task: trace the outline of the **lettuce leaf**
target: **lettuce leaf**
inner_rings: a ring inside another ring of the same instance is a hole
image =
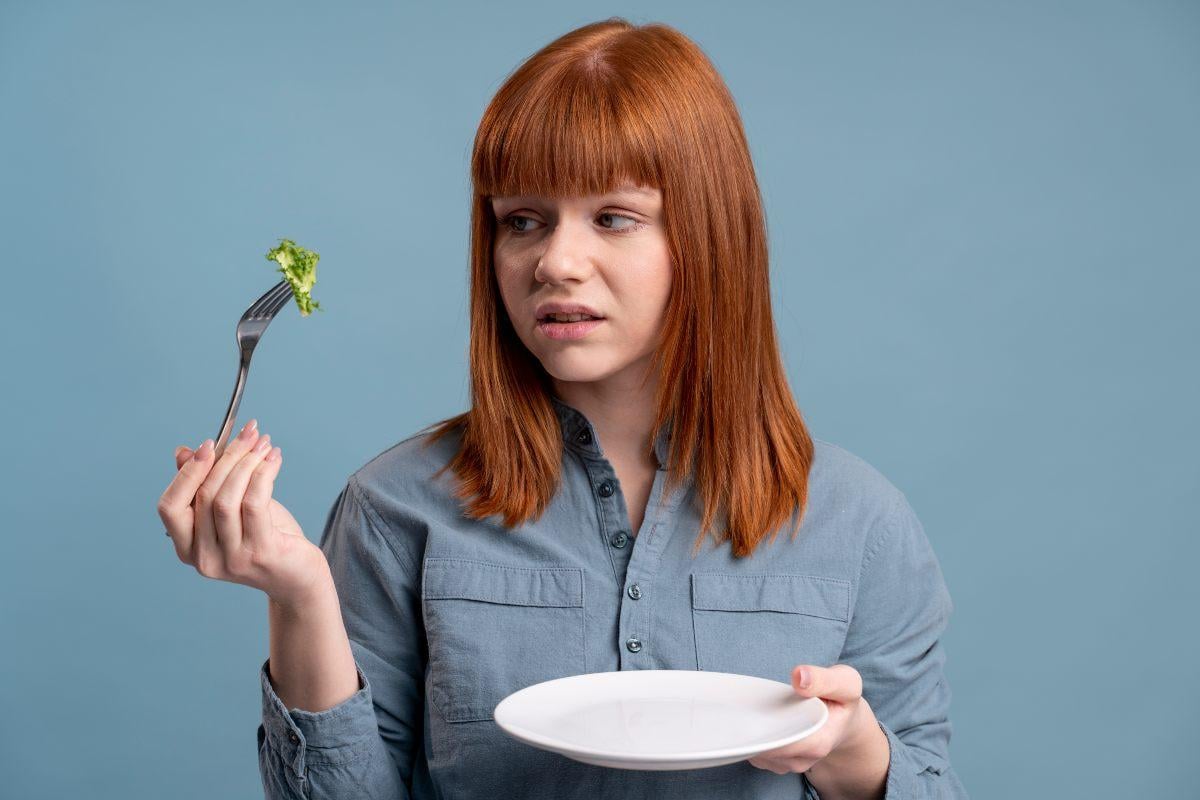
[[[308,316],[314,308],[321,309],[320,304],[311,299],[310,293],[316,280],[316,268],[319,258],[318,254],[296,244],[291,239],[281,239],[279,245],[266,253],[267,260],[274,261],[279,265],[277,269],[289,283],[302,316]]]

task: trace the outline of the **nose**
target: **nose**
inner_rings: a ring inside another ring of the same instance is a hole
[[[557,284],[572,280],[581,281],[591,272],[591,257],[589,251],[589,232],[585,226],[573,224],[561,217],[557,224],[546,239],[546,244],[534,274],[538,281],[551,284]]]

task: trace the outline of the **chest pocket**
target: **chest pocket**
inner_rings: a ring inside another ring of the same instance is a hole
[[[847,580],[798,574],[752,574],[692,573],[692,611],[698,669],[751,675],[789,683],[792,669],[802,663],[826,666],[836,663],[846,636],[849,618],[850,584]]]
[[[429,695],[447,723],[491,719],[494,708],[509,693],[541,681],[584,673],[584,613],[582,569],[570,567],[517,567],[456,558],[428,558],[424,561],[422,596],[429,653]]]

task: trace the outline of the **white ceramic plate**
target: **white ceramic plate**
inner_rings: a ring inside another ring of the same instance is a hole
[[[633,670],[584,674],[542,682],[517,691],[504,698],[494,709],[494,720],[510,737],[591,765],[638,770],[676,770],[712,767],[733,763],[800,740],[819,730],[828,718],[828,709],[820,698],[801,698],[789,684],[761,678],[720,672],[683,670]]]

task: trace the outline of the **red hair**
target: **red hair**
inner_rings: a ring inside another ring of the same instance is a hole
[[[502,85],[482,116],[472,154],[470,386],[471,409],[434,424],[430,443],[456,430],[463,434],[457,454],[445,467],[457,473],[465,514],[476,519],[498,514],[509,527],[540,516],[558,488],[563,445],[548,375],[516,335],[501,301],[492,258],[496,221],[488,198],[493,195],[532,194],[555,197],[608,193],[624,180],[660,188],[673,272],[667,313],[653,368],[659,371],[655,432],[671,421],[667,492],[680,488],[686,474],[694,483],[703,513],[696,547],[718,519],[717,542],[729,541],[734,556],[745,557],[794,514],[793,536],[800,529],[814,447],[789,388],[778,349],[770,305],[766,221],[741,118],[726,85],[699,46],[674,28],[658,23],[636,26],[621,18],[611,18],[570,31],[525,60]]]

